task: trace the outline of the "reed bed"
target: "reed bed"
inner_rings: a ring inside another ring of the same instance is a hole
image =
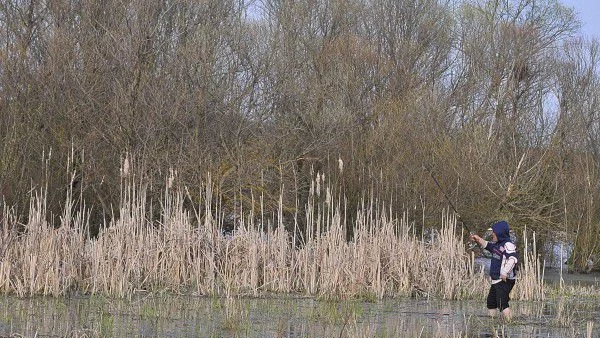
[[[73,292],[131,298],[135,293],[163,291],[201,295],[240,296],[258,296],[273,293],[292,293],[315,297],[340,299],[357,298],[375,299],[410,296],[449,299],[482,298],[488,287],[487,277],[474,269],[473,256],[466,249],[463,235],[456,225],[456,218],[451,214],[442,215],[439,235],[426,242],[414,234],[414,226],[406,216],[394,217],[390,208],[372,198],[365,201],[356,213],[352,240],[348,241],[346,209],[342,199],[334,198],[331,190],[315,184],[305,207],[307,215],[306,233],[303,238],[295,237],[296,232],[286,230],[281,203],[279,215],[255,217],[255,210],[239,214],[233,233],[223,233],[222,226],[226,215],[210,201],[215,200],[210,180],[203,189],[203,205],[188,211],[184,206],[186,190],[167,187],[158,206],[146,196],[146,185],[131,179],[124,181],[121,203],[112,219],[108,220],[95,239],[85,235],[89,222],[84,206],[74,210],[71,198],[67,199],[59,227],[53,227],[46,214],[45,193],[32,194],[28,221],[21,225],[12,209],[4,207],[0,241],[0,292],[21,296],[44,295],[62,296]],[[543,286],[537,274],[539,262],[531,259],[522,274],[526,278],[533,274],[519,293],[519,299],[537,299]],[[156,217],[153,208],[160,208],[160,217]]]

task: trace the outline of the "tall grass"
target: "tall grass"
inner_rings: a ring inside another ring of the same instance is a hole
[[[455,216],[448,214],[441,215],[441,232],[428,242],[415,235],[413,223],[404,215],[395,218],[390,208],[372,198],[364,201],[356,212],[355,223],[348,225],[343,198],[334,198],[330,188],[314,185],[305,208],[307,215],[306,233],[304,238],[297,237],[285,227],[281,202],[279,214],[269,217],[252,208],[237,215],[234,232],[225,234],[222,229],[226,216],[214,202],[213,187],[209,179],[203,189],[203,205],[186,209],[186,189],[172,188],[169,180],[162,201],[149,201],[146,194],[147,185],[128,177],[124,180],[118,212],[101,228],[97,238],[89,238],[84,234],[90,223],[84,207],[74,210],[72,198],[68,197],[58,227],[53,227],[46,212],[44,191],[32,195],[27,224],[20,224],[13,210],[4,206],[0,242],[3,254],[0,261],[0,291],[21,296],[42,295],[57,296],[75,292],[123,297],[129,297],[139,291],[163,291],[209,295],[239,296],[244,295],[256,296],[271,293],[293,293],[326,298],[356,298],[380,299],[384,297],[413,296],[458,299],[482,297],[489,286],[483,273],[474,270],[473,255],[466,251],[463,234],[457,229]],[[520,293],[520,299],[537,298],[542,282],[535,274],[536,266],[526,263],[525,278],[534,273],[524,290],[535,290]],[[348,242],[346,230],[352,226],[353,239]]]
[[[518,274],[518,283],[515,284],[515,288],[516,298],[523,300],[544,300],[545,296],[544,291],[544,267],[540,260],[537,250],[535,237],[535,233],[533,233],[533,239],[530,246],[527,235],[527,231],[526,228],[523,232],[523,248],[521,248],[521,257],[523,261],[521,265],[521,269]]]

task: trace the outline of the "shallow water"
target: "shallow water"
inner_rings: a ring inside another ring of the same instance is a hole
[[[585,286],[593,286],[600,289],[600,272],[584,273],[572,273],[567,271],[566,266],[562,268],[544,268],[544,281],[549,284],[558,284],[562,280],[564,285]],[[482,268],[485,275],[489,274],[490,264],[490,259],[483,257],[477,257],[474,262],[475,264],[475,268],[478,272]]]
[[[600,273],[596,272],[590,273],[568,273],[564,268],[561,273],[561,269],[556,268],[552,268],[544,270],[544,279],[546,283],[552,284],[556,284],[560,283],[561,278],[564,285],[585,286],[592,286],[596,288],[600,288]]]
[[[403,299],[389,299],[377,302],[353,301],[334,302],[303,298],[231,299],[168,295],[158,296],[140,296],[132,300],[115,300],[98,297],[51,298],[41,297],[22,299],[7,297],[0,298],[0,337],[15,334],[31,337],[51,336],[92,337],[338,337],[489,337],[495,334],[507,337],[586,337],[589,323],[593,324],[593,337],[600,336],[600,307],[595,300],[574,300],[564,299],[548,301],[543,303],[511,302],[515,317],[513,322],[505,325],[497,319],[491,319],[485,315],[484,301],[451,301]]]

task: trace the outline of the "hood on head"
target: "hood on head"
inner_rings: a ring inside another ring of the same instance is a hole
[[[492,226],[492,230],[496,235],[498,239],[498,243],[503,243],[511,240],[510,235],[510,229],[507,221],[496,221]]]

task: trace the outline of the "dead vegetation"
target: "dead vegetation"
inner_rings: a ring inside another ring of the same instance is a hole
[[[203,196],[205,204],[189,210],[184,207],[187,189],[174,186],[165,190],[162,201],[151,201],[146,197],[146,185],[132,178],[123,179],[122,200],[112,219],[108,220],[96,237],[88,237],[89,220],[86,208],[72,209],[73,203],[70,199],[56,229],[48,220],[52,215],[47,214],[44,191],[32,195],[28,221],[21,225],[11,209],[5,208],[0,243],[3,253],[0,262],[0,292],[22,296],[47,295],[60,296],[74,293],[97,294],[120,297],[130,297],[139,292],[168,292],[227,296],[259,296],[269,294],[299,294],[328,299],[380,299],[384,297],[429,297],[447,299],[465,299],[482,297],[489,286],[486,275],[474,269],[473,255],[466,250],[462,229],[457,228],[455,216],[446,213],[441,216],[440,234],[427,241],[416,235],[413,222],[404,214],[398,217],[391,212],[392,208],[376,201],[364,201],[364,208],[357,210],[356,223],[347,224],[343,200],[336,197],[325,182],[309,196],[307,224],[300,225],[312,230],[301,237],[287,230],[285,224],[294,219],[284,219],[281,212],[277,215],[260,215],[257,210],[250,209],[236,217],[237,221],[231,233],[223,229],[225,215],[211,197],[213,185],[210,181],[204,185]],[[542,299],[544,285],[539,277],[539,263],[534,252],[527,260],[516,292],[520,299]],[[353,230],[351,238],[347,232],[350,226]],[[317,201],[319,194],[325,197]]]

